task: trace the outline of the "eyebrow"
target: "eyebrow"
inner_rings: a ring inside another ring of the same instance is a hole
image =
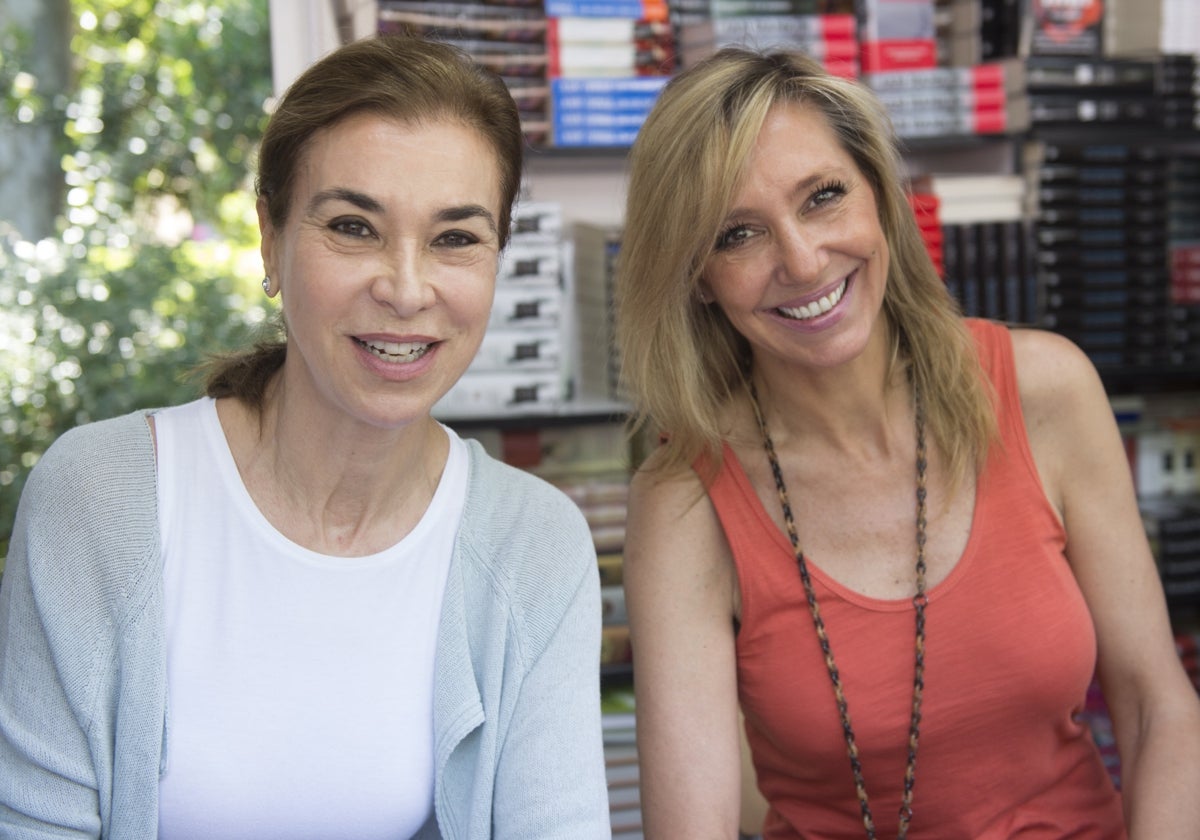
[[[793,196],[803,194],[811,190],[824,181],[832,178],[845,179],[849,177],[844,174],[843,167],[835,165],[830,165],[799,180],[791,188],[789,194]],[[746,214],[746,209],[739,207],[731,207],[725,216],[726,220]]]
[[[316,193],[308,202],[307,209],[310,214],[314,212],[323,204],[330,201],[343,201],[351,204],[365,211],[380,213],[384,212],[384,207],[379,201],[361,192],[343,188],[334,188]]]
[[[334,188],[316,193],[308,203],[307,207],[309,214],[313,213],[323,204],[330,201],[343,201],[353,205],[366,212],[385,213],[386,209],[379,201],[368,195],[357,191],[344,188]],[[442,209],[434,216],[437,222],[457,222],[480,217],[493,233],[498,232],[494,215],[484,207],[477,204],[466,204]]]
[[[446,208],[438,212],[436,219],[443,222],[451,222],[462,221],[475,218],[481,218],[493,233],[497,232],[497,226],[493,214],[484,207],[476,203]]]

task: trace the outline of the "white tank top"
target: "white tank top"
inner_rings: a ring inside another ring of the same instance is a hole
[[[168,733],[165,774],[160,781],[159,838],[170,840],[345,838],[351,840],[410,837],[431,815],[434,771],[432,721],[433,675],[437,629],[447,571],[465,500],[468,467],[465,444],[449,428],[449,457],[432,502],[417,526],[399,544],[372,556],[347,558],[322,555],[290,542],[266,521],[243,484],[210,398],[156,413],[167,649]]]

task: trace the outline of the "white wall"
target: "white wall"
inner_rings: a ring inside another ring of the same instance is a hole
[[[339,42],[335,11],[334,0],[269,0],[269,16],[274,90],[277,96],[312,62],[337,46]]]

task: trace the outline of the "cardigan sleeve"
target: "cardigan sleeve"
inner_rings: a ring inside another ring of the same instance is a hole
[[[447,588],[440,626],[437,700],[435,710],[439,767],[435,795],[439,836],[454,840],[479,837],[550,840],[607,840],[611,834],[601,732],[599,690],[601,615],[598,566],[590,531],[580,509],[561,492],[536,477],[490,459],[473,440],[472,445],[472,481]]]
[[[588,572],[581,576],[550,638],[523,678],[497,769],[495,804],[495,838],[561,838],[565,840],[606,840],[611,834],[600,722],[599,662],[601,614],[598,571],[593,553]]]
[[[0,835],[6,838],[97,837],[139,824],[145,827],[152,816],[163,713],[154,622],[139,621],[153,600],[157,551],[153,454],[144,418],[134,415],[74,429],[55,442],[32,472],[21,497],[0,594]],[[118,731],[124,743],[122,766],[115,760]],[[124,836],[154,836],[135,831]]]

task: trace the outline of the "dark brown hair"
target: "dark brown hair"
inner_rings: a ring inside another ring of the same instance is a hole
[[[313,136],[355,114],[366,112],[407,123],[446,119],[476,130],[494,151],[500,175],[501,205],[497,222],[501,248],[508,242],[512,210],[521,182],[524,142],[516,106],[503,81],[457,48],[447,44],[406,35],[386,35],[352,42],[321,58],[297,78],[279,102],[268,123],[259,152],[257,193],[266,203],[270,223],[279,229],[287,224],[296,174]],[[282,365],[286,354],[285,329],[276,322],[272,335],[244,350],[214,359],[203,370],[206,394],[213,397],[235,396],[256,410],[261,409],[268,382]]]

